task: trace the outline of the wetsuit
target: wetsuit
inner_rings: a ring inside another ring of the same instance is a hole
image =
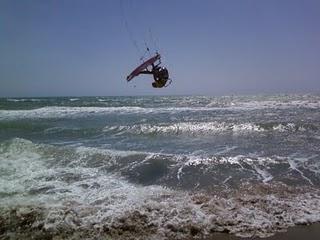
[[[163,67],[160,68],[156,69],[155,69],[151,72],[153,72],[153,76],[155,81],[152,84],[153,87],[156,88],[161,88],[165,86],[169,78],[169,74],[167,69]]]

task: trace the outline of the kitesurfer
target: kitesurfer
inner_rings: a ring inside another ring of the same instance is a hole
[[[153,75],[154,83],[153,81],[152,86],[155,88],[162,88],[167,86],[171,83],[171,79],[170,79],[169,78],[169,73],[167,69],[167,68],[160,66],[161,64],[161,58],[159,53],[156,53],[156,55],[144,62],[134,70],[131,74],[127,76],[127,81],[130,81],[135,77],[141,74],[149,74]],[[168,80],[170,80],[169,84],[167,84]],[[148,69],[149,66],[151,66],[151,69]]]
[[[165,86],[169,78],[169,74],[167,69],[164,67],[159,67],[152,69],[154,81],[152,84],[153,87],[156,88],[161,88]]]
[[[156,88],[161,88],[165,86],[169,78],[169,74],[167,69],[165,67],[161,67],[157,65],[152,65],[152,69],[151,71],[147,70],[141,71],[140,74],[152,74],[154,79],[154,81],[152,84],[153,87]]]

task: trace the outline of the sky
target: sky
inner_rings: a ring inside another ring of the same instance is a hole
[[[58,96],[161,95],[210,95],[304,93],[320,93],[320,1],[316,0],[137,0],[32,0],[25,1],[14,0],[0,0],[0,97]],[[162,56],[163,65],[167,67],[173,82],[169,87],[162,89],[153,89],[151,85],[153,79],[149,76],[139,76],[130,83],[126,83],[126,76],[140,63],[140,59],[145,51],[147,45],[152,53],[159,51]]]

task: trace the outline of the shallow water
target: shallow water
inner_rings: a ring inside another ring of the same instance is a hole
[[[57,233],[62,228],[75,230],[86,229],[94,235],[104,234],[115,238],[126,237],[121,226],[138,222],[136,228],[144,229],[142,233],[138,231],[137,236],[159,238],[180,238],[206,236],[217,231],[229,232],[241,236],[266,236],[296,224],[305,224],[320,221],[320,197],[319,193],[320,179],[320,95],[280,95],[276,96],[245,96],[211,97],[202,96],[130,97],[10,98],[0,100],[0,199],[3,215],[10,219],[10,209],[24,209],[28,212],[35,212],[40,215],[33,224],[41,222],[44,230]],[[134,220],[129,223],[130,215]],[[83,236],[88,237],[87,231]]]

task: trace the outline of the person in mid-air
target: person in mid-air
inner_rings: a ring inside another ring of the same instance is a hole
[[[151,72],[152,72],[154,80],[154,82],[152,84],[153,87],[156,88],[161,88],[165,86],[169,78],[169,74],[167,69],[164,67],[154,67]]]
[[[152,68],[151,71],[147,70],[141,71],[140,74],[152,74],[154,79],[154,81],[152,84],[153,87],[156,88],[160,88],[165,87],[167,82],[169,78],[169,74],[167,69],[165,67],[161,67],[158,65],[156,65],[152,64]]]
[[[134,70],[131,74],[127,76],[127,81],[130,81],[135,77],[141,74],[152,74],[153,76],[154,81],[151,85],[155,88],[160,88],[167,87],[171,82],[171,78],[170,80],[169,78],[169,73],[167,69],[167,68],[159,66],[161,65],[161,58],[159,53],[156,53],[156,55],[144,62]],[[152,66],[151,70],[147,67]],[[167,84],[167,83],[169,79],[169,84]],[[156,64],[154,63],[159,62]]]

